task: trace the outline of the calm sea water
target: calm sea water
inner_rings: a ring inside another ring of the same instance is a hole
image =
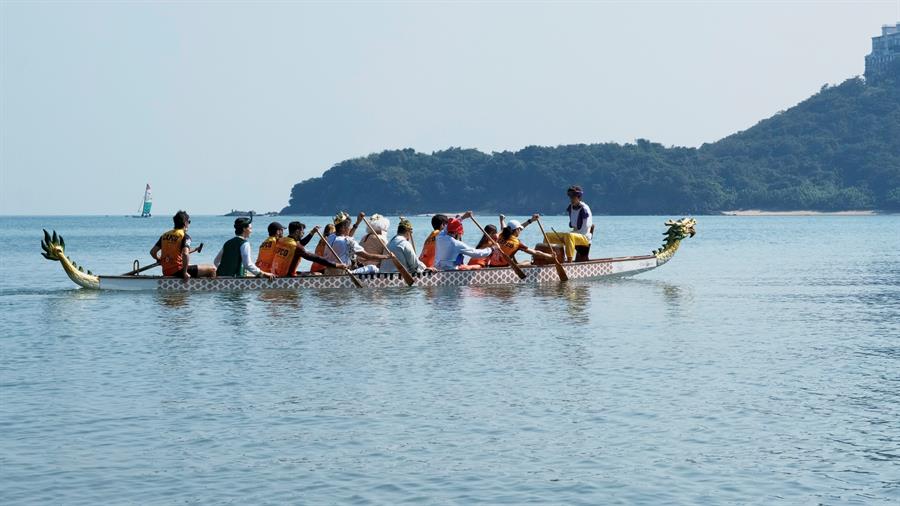
[[[75,288],[57,265],[39,257],[40,228],[55,228],[65,236],[70,257],[98,273],[122,273],[149,250],[169,218],[78,217],[0,218],[0,504],[350,503],[763,504],[897,504],[900,499],[900,216],[791,218],[699,217],[698,236],[685,242],[673,261],[659,269],[627,280],[569,284],[565,286],[180,294],[91,292]],[[660,245],[663,217],[600,217],[593,255],[643,254]],[[229,234],[229,218],[195,217],[190,234],[209,248],[194,259],[209,261]],[[417,219],[417,242],[421,246],[427,220]],[[526,242],[537,241],[537,227],[526,229]],[[549,218],[548,224],[563,229],[563,218]],[[257,220],[257,242],[268,220]],[[478,238],[468,225],[467,239]]]

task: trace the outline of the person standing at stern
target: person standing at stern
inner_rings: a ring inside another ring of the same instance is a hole
[[[565,250],[566,262],[573,262],[576,258],[576,247],[590,247],[592,238],[593,224],[592,212],[589,206],[582,201],[583,195],[583,189],[579,186],[572,186],[567,189],[567,194],[570,200],[570,204],[566,209],[566,213],[569,217],[569,226],[572,231],[565,233],[548,233],[548,240],[552,243],[564,245]]]

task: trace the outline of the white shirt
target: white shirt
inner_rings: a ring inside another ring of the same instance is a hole
[[[411,244],[404,236],[397,235],[388,242],[388,249],[396,255],[398,259],[410,273],[423,272],[426,268],[425,264],[418,259],[416,253]],[[391,259],[381,260],[380,272],[397,272],[397,268]]]
[[[437,236],[435,244],[435,261],[434,265],[437,269],[444,270],[454,270],[458,266],[457,259],[462,255],[472,258],[481,258],[490,256],[493,248],[476,249],[459,240],[452,237],[444,230]]]
[[[338,236],[332,234],[327,237],[327,241],[338,255],[340,259],[336,259],[329,248],[325,249],[324,258],[336,263],[342,263],[347,265],[351,264],[352,257],[357,253],[365,251],[363,247],[353,238],[349,236]]]
[[[571,208],[569,212],[569,224],[573,231],[584,235],[591,239],[591,234],[590,230],[593,224],[592,219],[592,213],[590,208],[586,203],[582,202],[578,208]],[[582,221],[579,227],[579,217]]]
[[[252,251],[249,241],[245,240],[240,248],[243,268],[255,275],[260,275],[261,271],[255,264],[253,260]],[[214,260],[214,264],[217,268],[220,265],[224,249],[224,247],[219,251]]]

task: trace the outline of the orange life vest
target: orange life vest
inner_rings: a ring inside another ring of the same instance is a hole
[[[315,254],[320,257],[324,257],[324,253],[326,248],[326,244],[324,240],[320,240],[315,249]],[[311,267],[310,272],[324,272],[326,266],[320,263],[314,262]]]
[[[510,236],[510,239],[505,240],[501,237],[497,238],[497,243],[502,251],[512,259],[522,246],[517,236]],[[496,251],[495,251],[491,258],[491,266],[507,266],[508,263],[503,255]]]
[[[425,239],[419,259],[428,267],[433,267],[434,265],[436,250],[436,237],[440,234],[441,230],[435,230]]]
[[[298,243],[294,238],[287,236],[278,240],[274,248],[274,252],[271,269],[271,273],[278,277],[289,276],[291,264],[293,260]]]
[[[274,236],[270,236],[261,243],[259,248],[259,252],[257,257],[256,266],[266,272],[271,272],[275,252],[275,248],[278,238]]]
[[[492,254],[486,257],[476,258],[472,258],[470,257],[467,263],[469,265],[480,265],[486,267],[494,265],[492,260],[497,252],[495,249]],[[491,247],[491,243],[481,243],[481,241],[475,249],[480,249],[484,248]]]
[[[164,276],[173,276],[181,272],[184,267],[182,254],[185,241],[186,233],[184,229],[173,229],[161,235],[159,240],[161,251],[160,262]]]

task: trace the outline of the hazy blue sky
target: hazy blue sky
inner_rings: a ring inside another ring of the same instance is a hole
[[[426,152],[458,145],[487,151],[516,150],[526,146],[649,139],[668,145],[698,146],[743,129],[810,96],[822,86],[864,73],[864,58],[882,25],[900,21],[900,0],[836,2],[670,2],[484,3],[126,2],[3,2],[0,59],[0,214],[129,214],[137,211],[145,182],[153,184],[156,214],[183,208],[197,214],[226,212],[233,207],[267,212],[285,206],[293,183],[319,175],[338,161],[387,149],[410,147]]]

